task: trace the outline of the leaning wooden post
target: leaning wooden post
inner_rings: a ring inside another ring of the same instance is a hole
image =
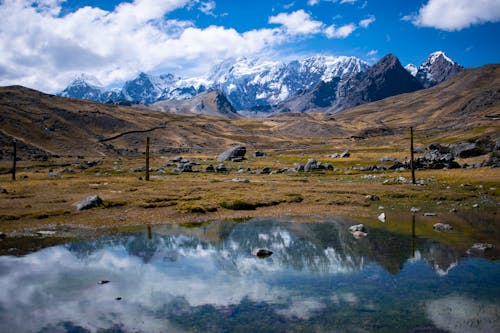
[[[150,142],[150,138],[148,135],[146,142],[146,173],[145,180],[148,181],[150,180],[149,169],[150,169],[149,164],[149,160]]]
[[[410,147],[411,159],[410,163],[412,178],[412,183],[415,184],[416,184],[415,174],[414,157],[414,148],[413,131],[413,127],[410,127]]]
[[[13,141],[13,159],[12,176],[12,180],[16,180],[16,169],[17,151],[17,143],[15,139]]]

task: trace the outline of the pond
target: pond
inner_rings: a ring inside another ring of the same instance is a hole
[[[500,262],[486,258],[468,255],[461,247],[454,247],[430,238],[392,232],[381,228],[369,227],[367,237],[356,240],[347,228],[356,222],[337,217],[317,223],[296,223],[273,219],[256,219],[244,222],[215,222],[199,226],[187,225],[163,225],[50,247],[22,256],[0,256],[0,332],[500,332]],[[270,249],[274,254],[265,258],[258,258],[251,253],[260,248]]]

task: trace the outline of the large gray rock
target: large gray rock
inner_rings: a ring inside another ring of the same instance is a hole
[[[317,164],[318,162],[314,159],[309,159],[304,167],[304,171],[306,172],[310,172],[316,169],[317,168]]]
[[[461,158],[467,158],[471,157],[480,156],[486,153],[488,153],[487,152],[483,150],[481,146],[474,142],[475,143],[464,142],[466,143],[460,143],[454,146],[453,151],[454,155]]]
[[[241,145],[239,145],[228,149],[218,156],[217,161],[220,162],[229,161],[233,161],[234,159],[242,161],[241,160],[245,157],[246,151],[246,147]]]
[[[96,207],[103,205],[103,202],[101,198],[97,195],[93,195],[88,197],[81,201],[77,203],[77,211],[84,210]]]

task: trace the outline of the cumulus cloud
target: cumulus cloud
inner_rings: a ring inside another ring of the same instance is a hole
[[[346,38],[356,30],[356,25],[351,23],[337,28],[334,24],[326,28],[324,32],[327,37],[330,38]]]
[[[422,6],[417,15],[406,15],[401,19],[411,21],[417,26],[430,27],[447,31],[457,31],[478,24],[489,22],[496,22],[500,21],[500,1],[496,0],[429,0],[426,4]]]
[[[197,71],[206,71],[213,63],[228,57],[234,57],[261,51],[266,48],[271,48],[287,39],[284,28],[265,28],[238,33],[235,29],[216,26],[210,26],[206,28],[197,28],[193,22],[172,19],[167,16],[174,10],[190,5],[190,0],[136,0],[130,3],[121,3],[112,12],[88,6],[60,16],[62,0],[40,0],[36,1],[16,0],[6,0],[0,3],[0,50],[0,72],[7,74],[0,77],[0,85],[19,84],[49,92],[59,91],[74,77],[83,72],[96,76],[105,85],[116,84],[135,76],[138,71],[179,71],[190,74]],[[214,9],[208,0],[204,9]]]
[[[311,6],[317,5],[318,3],[322,1],[335,3],[338,2],[341,4],[353,4],[358,0],[308,0],[307,4]]]
[[[288,33],[293,35],[306,34],[312,34],[320,32],[323,23],[319,21],[312,20],[310,15],[303,10],[299,10],[291,13],[281,13],[275,16],[269,17],[269,23],[281,24],[285,27]]]
[[[374,16],[371,16],[366,19],[364,19],[359,22],[359,26],[363,27],[364,28],[368,28],[368,26],[374,22],[376,20]]]

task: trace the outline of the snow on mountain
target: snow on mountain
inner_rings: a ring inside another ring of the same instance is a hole
[[[430,54],[426,60],[417,68],[412,64],[407,65],[405,69],[415,76],[424,87],[428,88],[438,84],[446,80],[453,75],[463,70],[465,68],[446,55],[443,51],[437,51]]]
[[[84,77],[74,82],[59,95],[67,97],[83,98],[102,102],[122,100],[135,101],[148,104],[163,100],[179,100],[191,98],[211,88],[221,90],[236,109],[240,110],[267,107],[275,105],[300,92],[311,89],[320,82],[328,82],[335,78],[343,79],[367,69],[369,65],[356,57],[313,56],[302,60],[295,60],[288,62],[270,61],[244,57],[236,59],[228,59],[214,66],[210,72],[207,78],[180,78],[170,74],[161,75],[157,76],[141,73],[134,79],[126,82],[121,90],[107,90],[99,85],[93,85]]]
[[[101,96],[106,90],[95,77],[84,74],[81,74],[74,79],[64,90],[56,95],[71,98],[76,98],[92,100],[103,102]]]
[[[302,60],[295,60],[288,62],[263,61],[259,59],[251,59],[244,57],[232,60],[227,60],[215,66],[209,76],[209,80],[214,81],[214,86],[223,91],[236,109],[242,110],[275,105],[302,91],[310,89],[322,81],[326,82],[330,81],[335,77],[345,78],[353,74],[361,72],[368,68],[368,64],[359,59],[351,57],[313,56]]]
[[[417,74],[418,70],[417,66],[416,66],[413,64],[409,64],[404,67],[411,75],[415,77]]]

